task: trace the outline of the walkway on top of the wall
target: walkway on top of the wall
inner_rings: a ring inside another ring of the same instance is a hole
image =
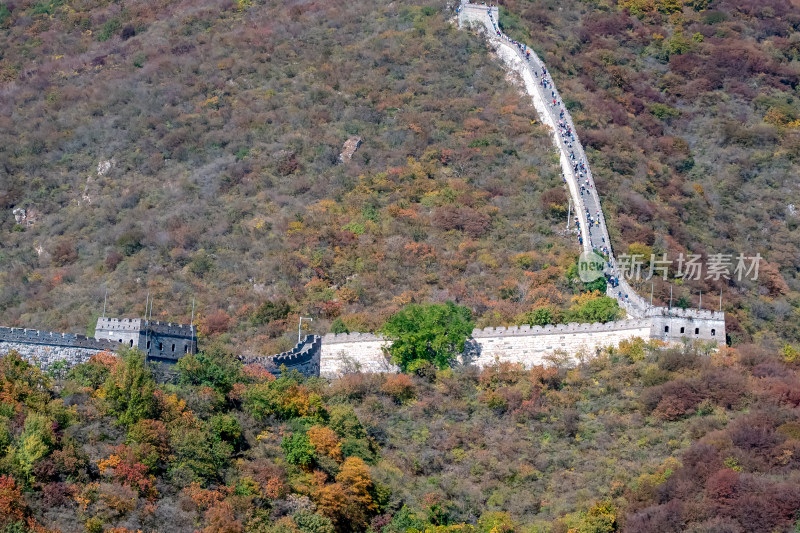
[[[580,229],[579,241],[583,252],[597,251],[609,256],[608,274],[618,280],[619,285],[615,287],[608,285],[607,293],[616,298],[631,317],[640,318],[648,316],[650,305],[633,290],[618,270],[598,194],[587,158],[579,139],[570,114],[566,108],[544,64],[533,50],[526,45],[512,39],[500,31],[498,24],[499,9],[495,6],[462,2],[459,7],[458,16],[459,25],[464,26],[466,22],[477,22],[485,26],[490,44],[508,67],[520,75],[542,121],[551,128],[554,144],[559,151],[561,168],[575,208],[575,218],[568,223],[576,222]]]

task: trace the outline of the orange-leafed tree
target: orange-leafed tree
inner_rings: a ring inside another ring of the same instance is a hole
[[[337,461],[342,461],[341,443],[336,433],[331,429],[323,426],[315,425],[310,428],[307,433],[310,442],[318,455],[325,455]]]
[[[24,519],[24,506],[21,492],[13,477],[3,474],[0,478],[0,525],[5,526],[9,524]]]
[[[343,510],[346,518],[350,523],[366,525],[370,517],[377,511],[378,507],[373,498],[372,494],[374,486],[369,469],[362,459],[357,457],[350,457],[345,460],[339,473],[336,477],[336,481],[343,487],[346,498],[346,502]]]
[[[411,378],[406,374],[397,374],[387,376],[386,380],[380,389],[390,396],[396,403],[400,404],[409,400],[415,396],[415,387]]]

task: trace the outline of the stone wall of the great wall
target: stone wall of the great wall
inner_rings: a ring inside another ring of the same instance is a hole
[[[588,357],[595,356],[598,350],[610,346],[617,347],[621,341],[639,337],[645,339],[650,338],[651,322],[646,320],[626,320],[601,324],[580,324],[574,323],[540,327],[521,326],[492,328],[473,331],[471,347],[464,356],[464,362],[481,367],[488,366],[497,362],[511,362],[520,363],[529,368],[536,365],[547,363],[545,357],[560,351],[573,357],[581,355]]]
[[[82,348],[62,346],[40,345],[24,343],[4,342],[0,342],[0,357],[13,350],[18,352],[22,358],[38,366],[43,369],[46,369],[56,362],[64,360],[69,367],[88,361],[91,356],[102,351],[97,349]]]
[[[594,356],[598,350],[610,346],[617,347],[621,341],[638,337],[649,340],[653,328],[651,319],[617,321],[605,324],[573,324],[539,327],[521,326],[478,329],[474,330],[462,358],[463,363],[484,367],[497,362],[516,362],[528,367],[546,363],[545,357],[561,350],[572,356],[579,354]],[[320,373],[325,377],[333,377],[350,372],[396,372],[398,368],[387,360],[384,349],[389,343],[382,337],[366,333],[328,334],[322,338]]]
[[[258,364],[277,377],[281,375],[281,367],[285,366],[287,370],[295,370],[306,376],[320,376],[320,358],[322,339],[319,335],[307,335],[296,347],[287,352],[270,356],[239,356],[239,360],[244,364]]]
[[[57,361],[64,361],[70,366],[87,361],[92,355],[104,350],[113,350],[118,347],[118,343],[106,340],[91,338],[80,335],[44,331],[29,329],[0,327],[0,357],[13,350],[18,352],[25,359],[32,362],[45,369]]]
[[[384,348],[388,344],[382,337],[367,333],[351,333],[349,334],[328,334],[322,337],[322,344],[320,362],[320,375],[324,377],[335,377],[342,374],[355,371],[368,372],[397,372],[397,367],[389,362],[385,355]]]

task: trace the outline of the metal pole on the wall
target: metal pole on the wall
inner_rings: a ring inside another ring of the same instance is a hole
[[[670,298],[669,309],[671,309],[672,304],[672,300],[673,288],[671,284],[670,285]]]
[[[571,214],[571,197],[569,198],[568,211],[567,222],[566,229],[569,230]]]
[[[148,320],[147,318],[148,314],[148,310],[150,303],[149,294],[148,290],[147,296],[144,317],[145,327],[146,341],[145,345],[146,355],[149,355],[150,351],[149,344],[149,333]]]
[[[719,310],[721,313],[722,307],[722,292],[720,289],[719,306]]]
[[[702,308],[702,292],[700,289],[699,294],[699,303],[698,310],[701,310]]]
[[[195,306],[195,299],[193,296],[192,305],[192,309],[190,327],[191,334],[192,340],[191,348],[192,350],[192,354],[194,354],[195,344],[195,334],[193,325],[193,321]]]

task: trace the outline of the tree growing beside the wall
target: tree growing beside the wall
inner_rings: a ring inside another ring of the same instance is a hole
[[[447,367],[464,348],[466,339],[471,333],[474,326],[471,311],[463,306],[458,306],[451,302],[443,304],[410,304],[392,316],[382,328],[382,333],[393,341],[389,351],[393,360],[403,371],[412,372],[431,363],[441,369]]]
[[[585,293],[579,296],[573,297],[573,304],[565,314],[565,322],[579,322],[584,323],[599,322],[603,323],[613,321],[621,318],[623,312],[620,308],[618,302],[614,299],[604,295],[598,291],[589,293]]]
[[[121,424],[129,426],[143,419],[150,418],[156,411],[156,403],[154,398],[155,384],[151,372],[145,365],[145,354],[136,349],[120,350],[120,360],[113,368],[103,387],[109,413],[118,417]]]

